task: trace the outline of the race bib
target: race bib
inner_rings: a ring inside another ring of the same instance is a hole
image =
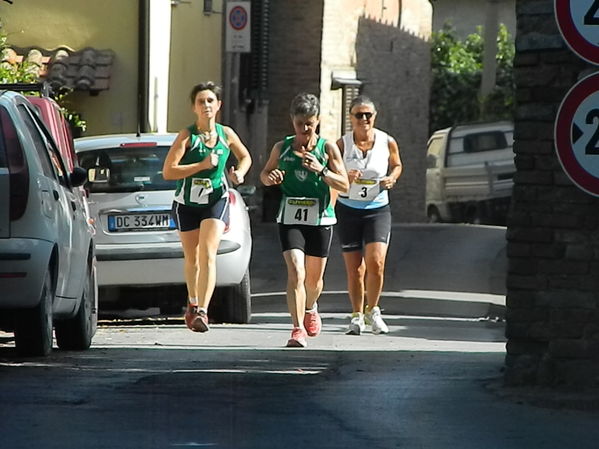
[[[212,181],[208,178],[192,178],[192,184],[190,190],[190,202],[198,204],[208,204],[209,200],[209,195],[213,192]]]
[[[285,199],[283,219],[283,224],[290,225],[318,225],[319,209],[319,200],[315,198],[293,197],[287,197]]]
[[[378,180],[372,179],[359,178],[354,180],[350,187],[349,194],[349,198],[353,200],[364,201],[373,201],[377,196],[380,192],[380,186]]]

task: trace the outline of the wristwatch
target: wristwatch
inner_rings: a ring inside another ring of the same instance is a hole
[[[321,177],[325,177],[328,173],[329,169],[325,166],[319,173],[320,178]]]

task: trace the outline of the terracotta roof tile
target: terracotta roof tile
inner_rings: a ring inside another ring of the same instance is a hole
[[[14,65],[26,61],[31,63],[31,69],[40,80],[46,80],[55,91],[64,88],[89,91],[94,94],[109,88],[114,54],[113,50],[100,50],[89,47],[79,51],[74,51],[66,46],[52,50],[44,49],[37,47],[22,48],[14,47],[3,48],[0,65]]]

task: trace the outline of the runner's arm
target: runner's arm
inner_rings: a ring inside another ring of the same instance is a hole
[[[273,147],[270,155],[268,160],[265,165],[260,174],[260,180],[265,186],[269,186],[281,184],[283,180],[285,172],[278,169],[278,163],[280,155],[280,151],[282,146],[282,142],[277,142]]]

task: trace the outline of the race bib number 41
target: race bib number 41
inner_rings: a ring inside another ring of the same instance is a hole
[[[190,191],[190,202],[198,204],[208,204],[209,200],[209,196],[213,191],[212,181],[208,178],[192,178],[192,185]]]
[[[371,201],[375,199],[380,192],[380,188],[378,180],[374,179],[363,179],[359,178],[354,180],[350,187],[349,194],[349,198],[353,200],[364,201]]]
[[[319,211],[319,200],[315,198],[291,197],[285,198],[285,203],[283,219],[283,223],[288,225],[292,224],[311,225],[313,226],[318,225]]]

